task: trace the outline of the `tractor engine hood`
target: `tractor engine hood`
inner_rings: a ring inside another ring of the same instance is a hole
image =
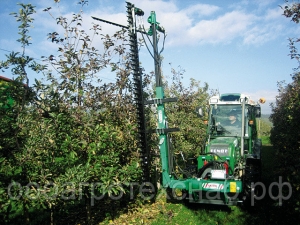
[[[206,153],[211,152],[216,154],[222,157],[231,156],[233,156],[234,152],[234,149],[236,149],[238,145],[238,139],[235,137],[217,137],[219,138],[211,139],[211,140],[209,144],[207,146]]]

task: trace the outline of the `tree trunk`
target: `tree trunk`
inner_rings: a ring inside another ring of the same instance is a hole
[[[50,215],[50,225],[54,225],[54,213],[53,208],[51,203],[49,203]]]
[[[86,216],[87,216],[86,220],[86,224],[90,225],[92,224],[91,213],[90,197],[91,197],[88,191],[86,189],[85,192],[85,200]]]
[[[29,216],[28,207],[27,207],[25,202],[23,202],[23,211],[25,219],[25,223],[26,225],[30,225],[30,220]]]

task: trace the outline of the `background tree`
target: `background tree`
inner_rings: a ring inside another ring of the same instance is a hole
[[[200,86],[200,81],[191,78],[188,85],[183,85],[183,79],[184,71],[180,67],[178,72],[172,68],[171,73],[172,78],[170,84],[166,83],[165,87],[167,96],[174,97],[178,97],[178,102],[168,105],[166,105],[168,111],[168,115],[170,127],[180,127],[180,133],[172,133],[171,136],[173,143],[174,148],[178,151],[183,151],[187,157],[195,157],[200,154],[203,146],[206,134],[206,126],[201,119],[197,116],[196,111],[196,107],[207,108],[208,99],[210,96],[208,93],[208,84],[204,82],[204,86]]]
[[[3,174],[1,182],[1,194],[4,188],[6,194],[15,195],[13,188],[9,194],[7,190],[8,185],[15,181],[20,185],[14,187],[20,187],[31,182],[31,179],[36,175],[33,172],[34,168],[34,164],[29,164],[27,160],[30,156],[24,148],[27,135],[23,130],[23,126],[26,119],[26,115],[29,113],[27,109],[28,104],[32,101],[34,95],[32,91],[28,86],[29,82],[27,70],[31,69],[36,72],[39,72],[46,68],[43,65],[36,63],[32,57],[26,55],[26,48],[31,44],[30,41],[29,30],[34,20],[31,16],[35,13],[35,7],[30,4],[20,4],[20,9],[18,13],[11,13],[21,25],[18,25],[20,38],[17,41],[21,44],[22,52],[13,52],[7,56],[7,60],[0,63],[0,69],[6,69],[11,68],[12,74],[16,76],[15,80],[6,85],[5,87],[1,85],[1,103],[5,102],[5,98],[9,98],[13,99],[13,103],[5,107],[1,107],[1,116],[0,120],[1,124],[0,155],[1,169],[1,174]],[[18,201],[11,202],[11,198],[7,195],[3,198],[7,200],[6,204],[0,205],[0,210],[6,212],[2,215],[9,215],[9,213],[18,211],[18,208],[22,208],[24,215],[24,222],[29,224],[28,215],[28,211],[31,206],[35,205],[35,201],[29,201],[28,195],[17,197]],[[27,186],[25,189],[17,188],[16,193],[25,192],[27,191]],[[7,216],[2,219],[5,221],[9,220]]]
[[[20,221],[27,221],[27,223],[38,223],[44,220],[43,216],[30,216],[28,212],[37,212],[43,207],[50,209],[50,221],[54,224],[55,214],[66,213],[69,207],[83,203],[87,208],[87,221],[91,223],[90,195],[91,191],[89,185],[79,188],[81,183],[101,182],[103,185],[99,188],[99,194],[110,196],[125,190],[121,184],[125,185],[132,181],[138,181],[140,172],[138,165],[135,140],[135,120],[130,81],[130,65],[125,41],[126,33],[123,29],[112,36],[99,34],[100,29],[99,25],[93,24],[92,29],[94,35],[101,35],[105,52],[101,55],[92,44],[93,39],[88,36],[81,28],[82,18],[82,9],[69,20],[62,16],[54,18],[56,23],[63,28],[66,36],[60,37],[56,31],[49,33],[50,41],[56,43],[61,54],[44,57],[49,66],[48,70],[43,66],[33,63],[33,59],[25,55],[25,48],[29,44],[29,25],[34,20],[29,16],[35,13],[34,6],[30,5],[20,4],[19,14],[13,13],[20,25],[20,41],[24,50],[22,54],[14,53],[8,56],[8,60],[0,64],[3,69],[12,68],[12,72],[18,76],[16,80],[29,82],[27,76],[26,69],[31,68],[37,71],[43,70],[47,80],[46,84],[41,81],[36,80],[32,88],[35,94],[34,98],[26,101],[32,103],[25,106],[25,95],[18,93],[23,90],[17,87],[12,91],[15,102],[14,112],[18,112],[16,117],[11,117],[12,113],[5,118],[9,123],[6,130],[12,129],[8,126],[16,127],[17,131],[12,137],[6,134],[6,139],[10,140],[9,144],[2,143],[1,172],[6,175],[6,179],[1,180],[2,187],[0,194],[7,193],[7,187],[14,181],[18,182],[11,191],[13,196],[22,193],[21,197],[9,198],[5,194],[2,199],[11,200],[10,207],[5,204],[1,204],[2,211],[12,208],[16,213],[23,212],[24,217],[20,217]],[[102,68],[111,66],[117,77],[116,83],[105,84],[95,76]],[[117,54],[121,60],[114,62],[110,59]],[[81,8],[85,5],[86,1],[80,1]],[[4,155],[7,150],[11,150],[9,155]],[[21,144],[19,136],[24,136]],[[3,218],[5,222],[11,218]],[[44,10],[49,13],[50,8]],[[107,200],[107,196],[102,202]]]
[[[168,126],[170,128],[179,128],[181,131],[169,133],[170,141],[169,147],[171,147],[174,153],[173,162],[177,173],[180,170],[186,169],[187,165],[194,162],[188,159],[195,159],[196,157],[201,151],[204,144],[206,132],[206,126],[201,118],[197,117],[196,108],[200,106],[205,109],[207,106],[209,96],[208,91],[208,84],[204,82],[204,86],[199,85],[201,82],[191,78],[188,84],[184,84],[184,71],[180,66],[176,69],[172,67],[169,75],[163,75],[163,85],[166,98],[177,98],[178,102],[170,102],[165,104]],[[157,135],[153,134],[150,143],[152,143],[152,155],[155,155],[152,164],[152,169],[156,169],[156,178],[153,178],[159,180],[161,176],[161,167],[159,157],[159,149],[157,149]],[[156,110],[153,106],[149,106],[149,111],[148,128],[157,128],[157,115]],[[148,89],[148,97],[155,96],[154,89]],[[153,82],[152,87],[156,86]]]
[[[299,216],[300,194],[299,190],[300,186],[299,166],[300,164],[300,134],[298,124],[300,120],[299,114],[300,106],[300,79],[299,66],[292,75],[292,81],[290,84],[278,83],[279,93],[276,99],[276,104],[272,106],[272,113],[270,118],[273,123],[273,127],[271,131],[271,141],[276,152],[277,174],[290,183],[293,189],[293,197],[284,203],[288,206],[285,208],[284,213],[291,216],[295,219],[295,215]],[[300,3],[289,4],[286,0],[287,6],[282,7],[284,16],[291,18],[294,23],[299,23],[300,13],[299,15]],[[299,38],[290,38],[290,55],[292,59],[296,59],[299,63],[299,54],[296,46],[299,41]],[[284,193],[285,197],[286,193]]]

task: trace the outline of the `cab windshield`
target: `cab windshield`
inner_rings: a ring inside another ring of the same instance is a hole
[[[241,105],[213,105],[211,108],[211,122],[212,130],[215,134],[219,135],[230,136],[239,136],[241,135],[242,117],[241,113],[242,115]]]

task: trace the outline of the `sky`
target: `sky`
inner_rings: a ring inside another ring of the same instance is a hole
[[[262,107],[262,113],[267,114],[271,113],[270,103],[274,102],[278,91],[277,83],[283,81],[290,84],[293,71],[298,65],[296,60],[289,59],[289,38],[300,37],[300,26],[290,21],[282,15],[283,11],[280,6],[286,5],[284,0],[198,0],[127,0],[145,12],[142,20],[146,28],[150,26],[147,19],[151,11],[155,11],[157,20],[166,31],[167,35],[164,46],[162,68],[163,74],[170,74],[172,67],[176,69],[184,69],[184,82],[188,85],[190,77],[202,82],[200,84],[208,83],[210,89],[217,90],[221,93],[243,93],[248,94],[256,101],[263,96],[267,101]],[[17,3],[30,3],[35,6],[37,12],[34,16],[34,28],[31,29],[32,42],[26,54],[39,60],[42,55],[47,56],[57,52],[57,48],[47,38],[47,34],[51,31],[59,31],[54,20],[43,9],[51,6],[53,15],[71,15],[79,11],[78,0],[60,0],[59,7],[51,0],[0,0],[1,4],[0,13],[1,18],[0,25],[2,31],[0,38],[0,60],[5,60],[5,56],[11,51],[21,51],[20,44],[16,41],[18,37],[18,24],[13,16],[8,14],[19,10]],[[101,24],[103,33],[111,33],[119,29],[118,27],[93,20],[91,16],[107,20],[127,26],[126,2],[119,0],[90,0],[84,8],[84,28],[89,28],[92,22]],[[140,61],[145,68],[145,72],[149,73],[154,70],[154,61],[145,48],[140,50]],[[111,74],[103,73],[102,78],[108,82],[114,79]],[[35,78],[40,79],[42,74],[32,74],[28,77],[32,80]],[[9,69],[0,75],[13,78]],[[160,39],[159,50],[163,47]]]

